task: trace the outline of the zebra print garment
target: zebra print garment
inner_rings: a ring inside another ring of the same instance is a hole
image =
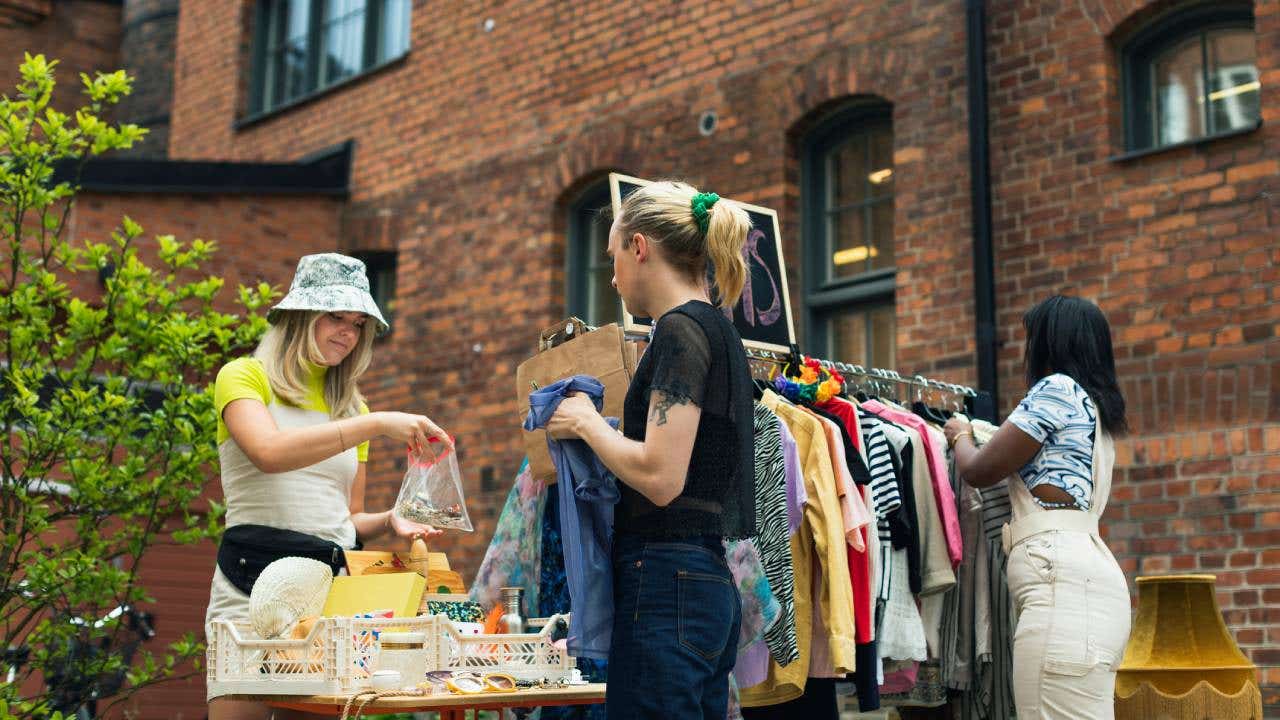
[[[778,418],[760,402],[754,404],[755,460],[755,503],[757,534],[755,541],[771,591],[781,607],[779,618],[765,633],[765,642],[774,661],[784,666],[798,659],[794,596],[794,572],[788,528],[785,469]]]

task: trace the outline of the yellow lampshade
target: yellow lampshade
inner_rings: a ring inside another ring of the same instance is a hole
[[[1216,599],[1213,575],[1175,575],[1138,578],[1138,608],[1116,683],[1116,718],[1202,718],[1205,710],[1212,709],[1214,718],[1261,719],[1261,697],[1257,682],[1257,670],[1236,645],[1223,620]]]

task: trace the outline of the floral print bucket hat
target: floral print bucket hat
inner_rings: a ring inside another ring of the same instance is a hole
[[[390,328],[372,297],[364,263],[357,259],[337,253],[324,253],[303,256],[299,261],[289,292],[267,315],[268,322],[275,323],[283,310],[334,312],[352,311],[364,313],[376,321],[378,334],[384,333]]]

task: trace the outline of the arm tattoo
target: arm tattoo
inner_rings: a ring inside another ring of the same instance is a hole
[[[675,406],[689,404],[689,398],[671,394],[657,390],[657,394],[653,402],[653,408],[651,413],[649,419],[654,421],[657,426],[665,425],[668,419],[667,414],[670,409]]]

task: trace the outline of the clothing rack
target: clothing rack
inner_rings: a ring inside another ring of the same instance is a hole
[[[976,398],[979,393],[974,388],[929,378],[919,374],[905,376],[895,370],[890,370],[819,358],[815,358],[822,367],[837,371],[844,375],[857,375],[900,384],[918,387],[922,389],[933,389],[964,397]],[[795,363],[797,359],[794,353],[780,353],[775,351],[746,347],[746,352],[749,358],[781,365]]]

